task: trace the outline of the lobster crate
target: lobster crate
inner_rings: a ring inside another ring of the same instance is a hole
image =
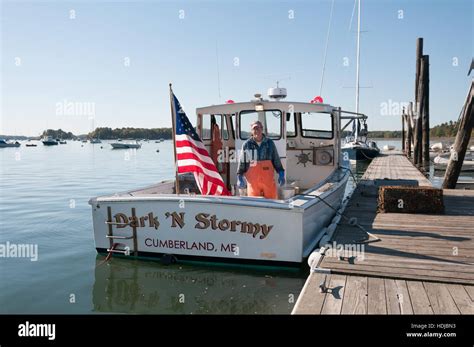
[[[435,214],[444,214],[443,190],[431,187],[395,186],[383,186],[379,188],[378,195],[378,213],[402,213]]]

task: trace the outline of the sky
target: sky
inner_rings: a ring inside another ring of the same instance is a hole
[[[355,111],[356,45],[357,13],[353,16],[354,0],[335,0],[329,36],[323,87],[320,93],[321,77],[332,1],[199,1],[0,1],[0,66],[0,134],[37,136],[46,128],[61,129],[82,135],[98,127],[171,127],[169,83],[173,83],[173,89],[193,124],[195,120],[195,108],[224,102],[229,99],[248,102],[255,93],[264,93],[277,82],[288,90],[288,101],[309,101],[319,94],[328,103],[350,111]],[[360,111],[368,115],[369,130],[401,130],[399,107],[414,99],[416,38],[424,37],[424,54],[430,55],[430,109],[431,125],[458,119],[472,77],[467,76],[474,50],[474,6],[472,0],[362,0],[361,20]]]

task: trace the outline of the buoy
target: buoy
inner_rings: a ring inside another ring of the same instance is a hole
[[[158,148],[156,151],[156,152],[160,152]]]
[[[311,269],[312,268],[318,265],[317,264],[317,263],[320,257],[320,255],[319,250],[315,251],[312,252],[308,258],[307,262]]]
[[[317,97],[313,97],[315,98],[311,100],[310,103],[323,103],[323,98],[320,96],[315,96]]]

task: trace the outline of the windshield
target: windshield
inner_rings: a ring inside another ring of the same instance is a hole
[[[250,125],[255,121],[259,120],[263,125],[263,133],[268,137],[272,139],[281,139],[281,124],[282,112],[279,110],[274,110],[258,111],[250,110],[248,111],[241,111],[239,115],[240,132],[239,133],[240,139],[244,140],[250,138]]]

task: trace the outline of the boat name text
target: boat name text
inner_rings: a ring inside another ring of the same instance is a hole
[[[250,235],[254,238],[264,239],[268,236],[272,229],[273,225],[262,224],[245,221],[222,219],[218,218],[215,214],[199,213],[194,216],[195,223],[194,226],[195,229],[204,230],[210,229],[215,230],[244,233]],[[158,230],[160,226],[160,222],[157,215],[156,217],[153,212],[149,212],[147,215],[141,216],[132,216],[130,217],[123,213],[114,214],[115,224],[117,228],[134,227],[149,227]],[[170,221],[170,227],[182,229],[186,226],[186,217],[185,212],[166,212],[164,215],[166,219]]]

